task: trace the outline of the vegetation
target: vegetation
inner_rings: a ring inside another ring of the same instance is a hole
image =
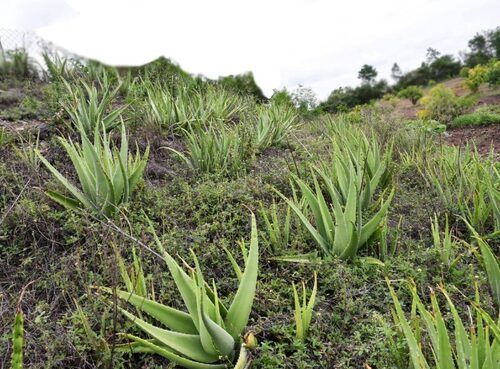
[[[292,284],[293,291],[294,295],[294,303],[295,309],[294,316],[296,328],[296,336],[300,341],[305,341],[310,325],[317,292],[317,274],[318,273],[314,272],[314,283],[312,291],[308,302],[307,299],[307,294],[306,287],[304,282],[302,282],[302,302],[299,298],[295,284]]]
[[[498,148],[486,141],[466,142],[477,131],[494,140],[498,126],[448,129],[467,115],[497,114],[498,86],[484,83],[470,98],[457,80],[435,85],[410,84],[424,95],[414,107],[395,96],[407,86],[391,86],[377,79],[376,69],[366,64],[360,71],[361,85],[316,107],[316,98],[308,87],[277,91],[269,100],[259,97],[250,75],[224,77],[217,81],[190,75],[165,58],[134,68],[112,67],[96,62],[46,55],[46,74],[35,77],[16,72],[0,81],[0,267],[3,282],[0,303],[0,362],[6,366],[11,358],[28,368],[250,368],[268,369],[367,368],[494,368],[498,357],[500,182]],[[425,65],[435,67],[432,78],[449,75],[457,62],[430,50]],[[21,307],[18,291],[32,281],[24,294]],[[393,68],[394,77],[404,77],[400,68]],[[400,281],[410,281],[407,289]]]
[[[403,98],[409,99],[412,103],[414,106],[423,95],[422,91],[419,87],[415,86],[410,86],[406,88],[399,91],[397,95],[398,97]]]
[[[457,97],[452,90],[440,84],[438,84],[430,90],[428,94],[421,99],[421,102],[423,109],[419,111],[419,117],[425,119],[433,119],[445,124],[449,123],[456,117],[463,113],[474,104],[474,99],[471,97]]]
[[[141,180],[148,159],[149,147],[141,157],[138,147],[135,157],[128,152],[128,140],[124,126],[122,124],[121,145],[119,150],[111,145],[111,137],[107,135],[104,125],[100,130],[96,127],[94,134],[94,142],[90,141],[84,129],[80,126],[81,144],[74,142],[70,139],[60,138],[60,142],[66,151],[77,173],[82,190],[75,186],[44,157],[38,151],[37,154],[42,162],[69,193],[73,197],[68,197],[64,193],[56,191],[46,191],[49,197],[63,206],[73,209],[82,207],[110,216],[116,212],[120,204],[128,202],[134,189]]]

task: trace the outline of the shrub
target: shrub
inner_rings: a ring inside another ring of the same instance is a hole
[[[486,125],[491,124],[496,124],[500,123],[500,114],[492,112],[484,111],[477,111],[472,113],[461,115],[455,118],[451,124],[451,126],[455,127],[472,126]]]
[[[421,88],[420,88],[416,86],[410,86],[398,92],[397,96],[401,98],[405,98],[410,100],[414,106],[423,95]]]
[[[488,69],[486,66],[482,65],[476,65],[475,67],[471,68],[468,72],[467,77],[464,83],[469,90],[473,92],[477,92],[478,88],[482,84],[486,81],[486,74]]]
[[[440,84],[438,84],[430,90],[426,96],[422,97],[420,101],[424,108],[418,112],[419,117],[423,119],[429,119],[436,120],[442,123],[448,124],[457,116],[461,114],[475,103],[475,99],[472,97],[457,97],[452,90]]]
[[[27,53],[24,49],[20,49],[4,51],[0,44],[0,79],[11,78],[18,79],[20,80],[33,77],[37,74],[31,62]]]
[[[93,144],[86,134],[84,129],[80,128],[82,145],[60,137],[60,142],[66,151],[77,173],[82,190],[78,189],[37,151],[37,154],[42,162],[73,197],[69,197],[60,192],[54,191],[47,191],[48,196],[60,204],[71,209],[80,208],[85,208],[110,216],[115,213],[119,205],[128,202],[134,189],[141,180],[149,156],[149,146],[141,157],[138,147],[135,157],[128,152],[128,138],[124,127],[122,124],[121,141],[121,146],[119,150],[112,146],[110,137],[106,133],[104,127],[99,131],[96,126]]]

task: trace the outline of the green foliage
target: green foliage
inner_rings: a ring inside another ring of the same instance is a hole
[[[170,132],[180,133],[182,129],[186,129],[191,124],[195,124],[207,118],[201,113],[201,106],[195,104],[199,101],[191,96],[191,92],[185,87],[177,88],[175,96],[169,89],[163,87],[162,85],[156,84],[147,89],[147,101],[143,109],[146,121]]]
[[[257,109],[257,121],[254,129],[255,135],[255,143],[257,150],[263,152],[267,147],[276,146],[282,143],[296,127],[297,114],[294,108],[283,104],[272,103],[270,106],[262,106]]]
[[[453,119],[461,114],[475,103],[475,99],[471,97],[459,97],[454,94],[452,90],[440,84],[438,84],[429,91],[428,94],[420,99],[423,109],[418,112],[419,117],[423,119],[433,119],[445,124],[450,123]]]
[[[382,157],[378,144],[374,137],[371,142],[361,133],[356,133],[347,129],[339,129],[336,133],[343,141],[332,139],[332,158],[330,163],[323,164],[321,168],[310,169],[314,187],[309,186],[305,181],[293,174],[294,181],[299,187],[305,202],[305,209],[301,209],[300,205],[277,192],[289,205],[320,248],[323,255],[328,258],[335,255],[345,259],[350,259],[355,257],[360,249],[364,246],[379,229],[387,213],[394,194],[393,189],[384,201],[384,192],[374,201],[375,190],[387,180],[389,173],[388,162],[390,155],[386,153],[386,158]],[[365,213],[379,206],[379,210],[367,218]],[[329,203],[323,195],[323,187],[328,195]],[[313,215],[314,225],[309,221],[309,214]],[[318,174],[322,181],[322,188],[317,178]]]
[[[12,331],[12,346],[11,365],[11,369],[23,369],[23,357],[24,335],[24,315],[21,309],[19,307],[14,318],[14,323]]]
[[[466,223],[472,235],[472,238],[476,241],[479,246],[481,256],[480,258],[485,269],[487,274],[492,294],[498,309],[500,309],[500,265],[497,257],[488,243],[477,232],[467,221]]]
[[[292,283],[292,286],[294,298],[294,306],[295,308],[294,315],[296,330],[296,337],[300,340],[304,342],[308,334],[314,308],[317,291],[317,274],[318,273],[314,272],[314,283],[312,291],[308,302],[307,299],[307,292],[306,287],[304,281],[302,281],[302,303],[298,294],[294,283]]]
[[[74,126],[79,130],[81,126],[87,136],[91,136],[97,128],[103,126],[108,132],[120,124],[120,116],[127,107],[126,105],[118,108],[113,108],[112,104],[117,91],[111,91],[109,86],[105,86],[100,94],[95,86],[92,86],[83,81],[79,84],[71,84],[67,81],[63,80],[65,86],[70,100],[63,102],[64,108],[71,118]]]
[[[324,111],[332,113],[345,111],[358,105],[366,104],[373,100],[381,98],[388,90],[387,81],[381,80],[376,82],[366,83],[354,88],[348,87],[341,87],[331,92],[326,101],[319,104],[319,107]]]
[[[452,121],[451,126],[456,127],[475,126],[479,126],[493,124],[500,124],[500,114],[489,111],[479,110],[472,113],[466,114],[461,115],[457,117]]]
[[[459,213],[471,223],[474,228],[483,233],[488,229],[497,229],[500,225],[500,194],[497,185],[500,175],[493,158],[482,159],[477,152],[467,147],[464,151],[456,148],[445,148],[440,155],[425,163],[420,164],[420,170],[439,195],[443,203],[449,211]]]
[[[35,76],[36,72],[33,66],[30,61],[29,57],[25,49],[21,49],[9,50],[5,51],[0,44],[0,80],[4,80],[10,78],[21,80],[31,78]]]
[[[243,272],[237,264],[233,264],[239,283],[238,289],[230,305],[226,307],[220,298],[214,280],[211,285],[205,281],[197,258],[193,251],[194,268],[190,268],[188,275],[165,249],[156,236],[157,247],[164,259],[171,275],[186,307],[187,313],[135,294],[120,290],[116,292],[119,299],[132,305],[137,309],[153,318],[170,330],[160,328],[135,315],[124,308],[119,307],[120,312],[126,317],[139,329],[146,333],[152,339],[144,339],[128,333],[121,334],[132,342],[122,344],[119,349],[136,353],[154,353],[165,357],[177,365],[191,369],[226,368],[227,364],[235,361],[239,348],[239,357],[234,369],[246,368],[249,364],[248,349],[254,347],[256,343],[253,335],[245,335],[245,339],[242,343],[242,334],[247,324],[252,307],[256,288],[258,268],[258,243],[255,217],[252,214],[252,231],[249,251],[243,248],[245,267]],[[104,292],[112,293],[111,288],[100,288]]]
[[[252,96],[256,101],[263,102],[267,99],[266,98],[262,91],[255,81],[253,73],[249,72],[244,74],[236,75],[232,75],[219,78],[218,82],[226,89],[242,95]]]
[[[99,131],[97,125],[94,134],[94,140],[92,144],[82,127],[80,131],[82,143],[80,144],[60,137],[60,142],[66,151],[77,173],[82,190],[75,186],[37,151],[37,154],[42,162],[71,195],[73,197],[68,197],[64,193],[56,191],[47,191],[48,196],[60,204],[71,209],[80,208],[86,208],[108,216],[113,215],[121,204],[128,202],[136,186],[141,180],[149,156],[149,145],[142,157],[138,148],[135,157],[128,152],[128,138],[124,127],[122,124],[121,141],[121,146],[119,150],[111,144],[111,137],[106,134],[104,127]]]
[[[453,267],[458,261],[457,253],[457,249],[458,245],[453,238],[452,232],[449,227],[448,215],[445,219],[445,225],[444,229],[441,233],[440,230],[437,214],[434,214],[434,219],[431,219],[431,228],[434,247],[438,250],[438,253],[442,263],[449,269]]]
[[[251,140],[248,142],[248,132],[245,132],[244,128],[230,128],[213,124],[206,128],[202,128],[185,130],[185,134],[187,150],[186,154],[172,148],[166,148],[174,153],[180,158],[193,170],[208,173],[216,173],[230,177],[235,176],[246,171],[248,162],[252,154]]]
[[[286,250],[290,241],[291,225],[292,218],[291,217],[291,209],[288,205],[287,208],[286,215],[283,222],[281,222],[281,218],[278,212],[278,208],[276,203],[273,199],[273,203],[268,212],[261,203],[260,214],[261,215],[265,225],[266,234],[262,234],[265,241],[270,248],[272,253],[275,254],[280,250]]]
[[[409,99],[412,103],[414,106],[423,95],[422,89],[416,86],[408,86],[408,87],[399,91],[397,95],[398,97],[403,98]]]
[[[410,354],[411,361],[414,368],[421,369],[435,368],[440,369],[472,369],[476,368],[491,369],[498,367],[500,332],[498,323],[483,310],[479,306],[478,296],[474,305],[476,318],[468,334],[465,328],[466,324],[461,318],[447,291],[443,286],[439,288],[446,301],[447,305],[451,312],[454,332],[446,326],[446,317],[441,312],[437,298],[433,290],[431,290],[431,300],[432,310],[427,310],[419,297],[415,285],[410,285],[413,301],[412,306],[417,307],[413,311],[413,318],[423,322],[422,327],[417,323],[409,322],[403,312],[402,305],[388,279],[387,281],[396,312],[394,319],[403,331]],[[430,339],[424,339],[424,332]],[[471,311],[469,319],[473,320]],[[454,335],[454,340],[450,339]]]

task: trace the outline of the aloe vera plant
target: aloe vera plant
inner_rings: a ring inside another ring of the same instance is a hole
[[[296,328],[296,336],[300,341],[305,341],[309,330],[310,325],[317,292],[317,274],[318,273],[314,272],[314,283],[312,291],[308,302],[307,299],[307,292],[306,287],[304,281],[302,281],[302,303],[298,294],[294,283],[292,283],[292,287],[294,296],[294,305],[295,307],[294,316]]]
[[[266,106],[260,108],[258,111],[257,122],[255,126],[255,139],[257,148],[260,152],[271,146],[279,145],[296,127],[297,113],[293,107],[283,104],[275,103],[268,107]]]
[[[202,172],[211,173],[221,173],[228,176],[233,176],[246,170],[246,161],[251,154],[248,149],[247,144],[242,136],[242,129],[231,129],[223,126],[219,127],[211,125],[206,129],[202,128],[185,130],[186,141],[188,152],[185,154],[171,148],[166,148],[174,153],[192,169]]]
[[[290,239],[291,217],[291,209],[288,205],[287,208],[286,215],[283,224],[281,224],[278,213],[276,202],[273,199],[273,203],[270,208],[268,213],[262,203],[260,209],[260,213],[264,222],[266,230],[266,234],[264,237],[272,252],[275,253],[279,250],[285,249],[288,245]]]
[[[466,147],[465,149],[449,148],[443,149],[441,154],[426,163],[420,169],[428,183],[434,188],[444,204],[449,210],[460,214],[476,229],[481,233],[490,228],[498,229],[500,225],[500,189],[498,185],[500,178],[498,163],[494,159],[493,155],[482,159],[475,148]]]
[[[454,329],[453,334],[447,327],[445,317],[441,312],[435,292],[431,290],[431,300],[432,310],[428,310],[419,298],[414,285],[410,284],[411,292],[413,296],[413,303],[416,307],[415,316],[419,315],[426,333],[430,339],[424,341],[421,327],[410,323],[405,316],[400,302],[388,279],[386,280],[394,303],[396,323],[401,327],[408,347],[411,361],[414,369],[491,369],[498,368],[500,364],[500,328],[497,322],[479,307],[479,295],[477,291],[474,307],[476,317],[475,322],[471,313],[469,317],[472,325],[468,333],[459,314],[448,293],[443,286],[439,288],[446,301],[448,307],[451,313]],[[454,340],[450,338],[454,335]]]
[[[258,268],[258,244],[256,222],[252,213],[251,237],[249,250],[243,247],[245,264],[243,272],[238,266],[234,266],[239,279],[238,289],[228,308],[219,297],[215,282],[209,283],[204,279],[198,259],[193,252],[194,267],[186,272],[164,248],[155,235],[157,246],[163,256],[168,268],[187,310],[183,311],[175,309],[131,292],[119,290],[115,292],[119,299],[130,304],[144,314],[149,316],[168,329],[164,329],[141,318],[123,307],[119,307],[120,312],[131,321],[136,327],[144,332],[150,338],[143,338],[127,333],[121,335],[131,341],[118,347],[126,351],[158,354],[183,367],[195,369],[219,369],[231,367],[238,369],[248,368],[251,358],[248,350],[256,345],[255,339],[251,333],[242,336],[248,321],[252,306],[256,287]],[[110,288],[100,288],[103,292],[114,293]]]
[[[84,129],[80,128],[82,144],[74,142],[70,139],[60,138],[60,142],[65,149],[76,171],[82,190],[78,188],[72,183],[37,151],[38,156],[42,162],[71,195],[71,197],[56,191],[47,191],[48,196],[63,206],[73,209],[81,207],[89,209],[108,216],[113,215],[120,204],[128,202],[134,189],[142,178],[149,154],[149,145],[142,157],[138,148],[135,157],[128,152],[128,138],[124,127],[122,124],[121,141],[121,146],[119,150],[111,144],[110,136],[105,133],[104,127],[99,131],[96,126],[93,143],[88,138]]]
[[[107,132],[121,124],[120,123],[119,117],[128,106],[123,106],[116,108],[111,107],[116,91],[111,91],[110,86],[106,85],[102,90],[101,97],[95,86],[90,85],[81,80],[81,85],[72,85],[63,79],[63,81],[71,100],[63,102],[63,106],[66,111],[77,128],[83,127],[88,137],[94,133],[96,126],[100,128],[102,124]]]
[[[296,176],[293,176],[304,197],[306,206],[310,211],[314,220],[312,224],[299,205],[279,192],[278,193],[288,204],[296,214],[300,221],[320,247],[322,252],[325,257],[337,256],[344,259],[351,259],[355,257],[359,249],[364,246],[379,228],[385,218],[394,194],[394,188],[385,200],[380,199],[380,209],[366,221],[363,216],[362,205],[363,199],[353,178],[350,183],[344,207],[342,203],[342,198],[333,185],[327,187],[332,203],[328,203],[325,198],[316,176],[312,174],[314,184],[313,188]]]
[[[470,230],[472,234],[473,239],[475,239],[479,247],[481,256],[479,258],[482,262],[486,271],[493,296],[497,305],[497,308],[500,309],[500,264],[497,257],[492,250],[490,246],[478,233],[472,226],[471,224],[465,221]]]
[[[449,268],[453,267],[459,259],[456,254],[457,243],[453,239],[452,233],[449,227],[448,215],[446,216],[444,229],[441,233],[438,220],[436,213],[433,220],[431,218],[431,230],[433,239],[434,247],[439,251],[439,255],[442,263]]]
[[[390,165],[392,158],[392,145],[388,145],[383,151],[374,135],[370,140],[361,130],[340,124],[336,129],[332,129],[331,140],[331,160],[322,163],[316,171],[324,181],[326,186],[329,190],[333,189],[341,196],[342,204],[345,204],[352,183],[355,182],[360,192],[362,209],[368,209],[372,204],[372,200],[375,193],[379,188],[384,188],[390,178],[391,170]]]

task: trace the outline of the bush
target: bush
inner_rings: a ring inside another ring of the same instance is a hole
[[[412,103],[414,106],[423,95],[421,88],[420,88],[416,86],[410,86],[398,92],[398,97],[403,98],[409,99]]]
[[[492,60],[486,65],[477,65],[473,68],[469,69],[468,72],[467,77],[464,83],[472,92],[476,92],[481,84],[487,83],[491,86],[495,86],[500,84],[500,61],[496,60]]]
[[[484,111],[478,111],[471,113],[462,115],[455,118],[452,123],[451,126],[455,127],[472,126],[486,125],[491,124],[496,124],[500,123],[500,114],[492,112]]]
[[[426,119],[436,120],[442,123],[448,124],[456,117],[463,113],[476,102],[473,97],[462,97],[456,96],[452,90],[440,84],[438,84],[429,91],[428,95],[421,98],[421,102],[424,108],[418,112],[419,118]]]
[[[477,92],[478,88],[482,84],[486,81],[486,74],[488,70],[487,66],[481,65],[476,65],[475,67],[468,70],[467,78],[466,79],[464,83],[467,88],[472,92]]]

